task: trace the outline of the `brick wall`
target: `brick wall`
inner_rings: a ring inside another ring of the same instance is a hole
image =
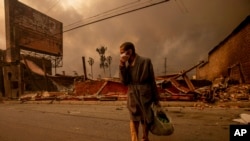
[[[228,76],[228,68],[232,67],[231,76],[236,77],[233,79],[240,79],[240,69],[236,69],[240,67],[241,67],[242,72],[246,82],[250,84],[250,29],[249,16],[244,22],[243,20],[243,26],[242,24],[233,31],[231,35],[230,35],[223,41],[211,51],[210,51],[207,64],[206,64],[202,66],[197,69],[197,78],[200,79],[204,79],[213,80],[217,77],[224,76]],[[239,66],[235,65],[239,63]]]
[[[83,96],[89,95],[93,95],[97,93],[102,87],[104,85],[105,85],[102,90],[101,90],[99,94],[101,95],[105,95],[111,93],[115,94],[126,95],[127,91],[128,88],[121,83],[119,82],[108,81],[102,80],[87,80],[89,81],[81,82],[76,82],[75,85],[75,91],[76,95],[85,95]],[[107,82],[106,84],[104,83]]]
[[[76,95],[92,95],[97,93],[98,91],[102,86],[105,82],[106,81],[94,81],[90,80],[88,81],[80,82],[76,82],[75,85],[75,91]]]

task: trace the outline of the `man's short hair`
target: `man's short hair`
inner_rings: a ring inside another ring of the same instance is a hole
[[[129,42],[125,42],[119,47],[122,48],[126,51],[130,49],[131,49],[133,54],[135,54],[135,48],[133,43]]]

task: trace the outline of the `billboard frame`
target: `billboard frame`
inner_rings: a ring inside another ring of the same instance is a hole
[[[63,47],[63,29],[62,31],[63,26],[62,22],[60,22],[32,8],[22,3],[17,0],[4,0],[5,8],[5,16],[6,22],[5,20],[6,32],[6,62],[17,62],[21,59],[19,54],[26,54],[26,53],[34,55],[44,56],[52,61],[53,67],[62,67]]]

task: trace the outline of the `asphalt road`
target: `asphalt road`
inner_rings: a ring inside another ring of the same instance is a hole
[[[9,103],[7,104],[0,104],[0,141],[130,141],[129,124],[129,119],[128,112],[124,103],[120,104],[115,103],[111,104],[97,103],[99,104],[53,104],[43,103],[38,104],[34,103],[30,104]],[[249,108],[230,108],[208,107],[204,108],[190,107],[164,107],[168,112],[169,116],[171,117],[175,127],[175,133],[169,136],[157,136],[150,134],[151,141],[212,141],[229,141],[229,124],[239,124],[232,121],[233,118],[238,118],[239,114],[244,113],[250,114]]]

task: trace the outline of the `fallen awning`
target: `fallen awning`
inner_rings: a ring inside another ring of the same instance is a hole
[[[42,76],[44,76],[45,74],[45,73],[42,68],[41,68],[33,62],[29,60],[26,59],[24,60],[19,61],[22,63],[27,67],[28,67],[28,70],[29,68],[32,72]],[[49,74],[46,74],[46,76],[47,75]]]

